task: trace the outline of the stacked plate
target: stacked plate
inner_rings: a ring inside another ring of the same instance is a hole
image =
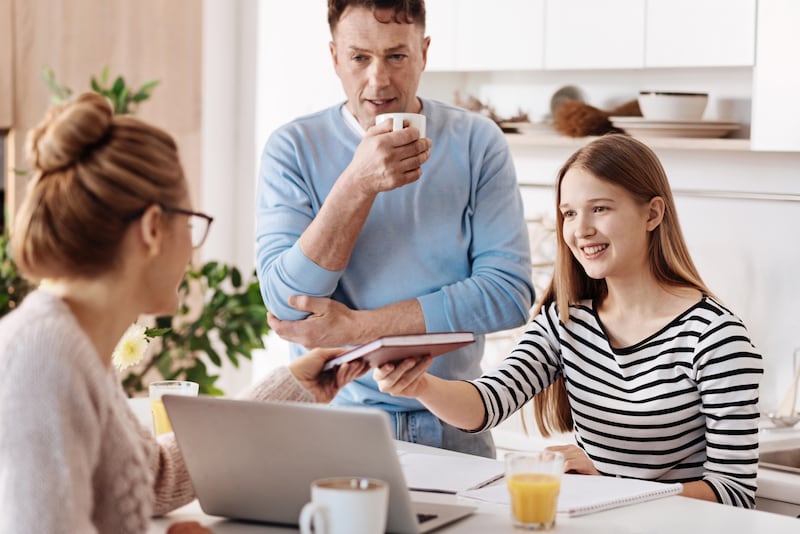
[[[612,125],[623,130],[630,135],[644,137],[673,137],[696,138],[718,138],[740,129],[740,124],[733,122],[701,121],[677,121],[649,120],[642,117],[631,117],[611,116],[610,120]]]

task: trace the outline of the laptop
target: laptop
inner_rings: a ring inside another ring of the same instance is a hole
[[[166,395],[163,400],[201,508],[206,514],[246,520],[291,525],[297,525],[302,506],[310,500],[310,483],[315,479],[340,476],[352,476],[382,479],[390,485],[387,531],[394,534],[414,534],[429,532],[474,513],[475,507],[453,504],[412,502],[398,457],[386,414],[378,409],[335,407],[317,404],[283,403]]]

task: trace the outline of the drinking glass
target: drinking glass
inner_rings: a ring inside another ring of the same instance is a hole
[[[512,518],[515,527],[530,530],[547,530],[555,527],[557,506],[564,461],[563,454],[553,451],[526,452],[512,453],[505,456],[505,478],[510,493]]]
[[[173,431],[170,423],[161,397],[166,394],[175,395],[198,396],[199,384],[191,381],[168,380],[154,382],[149,385],[149,394],[153,425],[153,431],[156,436]]]

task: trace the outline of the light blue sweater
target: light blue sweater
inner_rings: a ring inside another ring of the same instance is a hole
[[[288,297],[299,294],[330,297],[354,309],[373,309],[414,297],[420,302],[427,331],[474,331],[479,342],[435,359],[430,372],[448,379],[469,379],[479,376],[485,337],[480,334],[524,325],[533,299],[529,243],[515,172],[507,144],[498,127],[489,118],[436,101],[423,99],[423,112],[427,118],[427,137],[432,140],[431,157],[423,166],[423,175],[417,182],[378,195],[357,242],[349,264],[343,271],[330,271],[316,265],[303,254],[298,239],[318,213],[334,183],[350,161],[362,138],[344,121],[340,105],[295,120],[272,133],[262,155],[257,198],[257,267],[263,298],[269,310],[283,320],[298,320],[307,315],[287,306]],[[345,387],[337,397],[336,404],[373,404],[391,411],[421,409],[419,401],[382,394],[369,374]],[[293,356],[303,353],[302,347],[292,346]]]

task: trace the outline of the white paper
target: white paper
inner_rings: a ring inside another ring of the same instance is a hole
[[[398,455],[409,489],[417,490],[455,493],[481,487],[497,480],[503,476],[504,470],[504,462],[476,456],[465,457],[449,456],[398,451]]]
[[[564,474],[562,478],[558,501],[558,512],[574,516],[586,514],[617,507],[674,495],[682,491],[682,484],[667,484],[651,481],[603,476]],[[459,492],[460,496],[486,502],[510,505],[510,497],[506,484],[496,484],[487,487]]]

